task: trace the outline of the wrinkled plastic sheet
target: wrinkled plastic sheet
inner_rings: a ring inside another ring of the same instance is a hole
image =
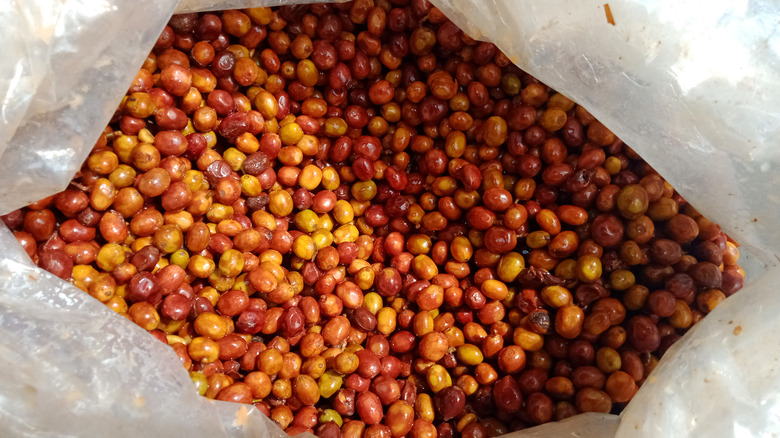
[[[176,1],[49,0],[17,1],[0,2],[1,35],[3,39],[0,68],[0,186],[0,215],[62,190],[66,186],[85,159],[102,130],[109,121],[125,92],[176,6]]]
[[[688,437],[773,436],[780,428],[780,343],[780,300],[776,295],[780,239],[776,187],[780,181],[780,29],[780,5],[771,1],[690,1],[658,0],[609,2],[615,25],[608,23],[604,3],[595,1],[431,0],[474,38],[495,42],[517,65],[586,107],[647,160],[693,204],[743,245],[741,261],[750,275],[746,289],[727,300],[672,347],[621,416],[589,413],[510,435],[525,438],[576,437]],[[174,353],[128,320],[117,315],[81,291],[35,267],[6,228],[0,224],[0,378],[0,430],[8,436],[155,436],[188,434],[215,437],[283,436],[282,432],[254,408],[199,398]],[[121,2],[112,0],[1,2],[3,61],[0,68],[0,215],[62,190],[82,163],[172,13],[279,4],[285,1],[202,0]]]

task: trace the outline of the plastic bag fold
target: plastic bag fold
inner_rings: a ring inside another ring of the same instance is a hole
[[[520,67],[581,104],[644,157],[693,204],[743,245],[743,259],[750,276],[747,288],[724,303],[675,345],[621,416],[588,414],[515,433],[512,437],[694,437],[767,436],[780,429],[779,366],[780,300],[776,297],[780,196],[773,191],[780,181],[780,30],[780,4],[769,0],[717,1],[628,0],[609,3],[615,25],[608,23],[604,3],[596,1],[432,0],[445,14],[475,38],[494,42]],[[198,397],[173,351],[76,288],[33,266],[8,230],[0,224],[0,383],[0,430],[14,436],[153,436],[186,434],[215,437],[284,436],[257,410]],[[73,1],[37,0],[0,3],[4,63],[0,63],[0,215],[63,189],[82,163],[172,13],[301,2],[224,0],[150,1],[85,0]]]
[[[0,53],[4,61],[0,64],[0,122],[0,214],[4,214],[64,189],[80,167],[113,114],[131,82],[176,6],[175,0],[142,0],[126,2],[110,0],[36,0],[32,1],[8,1],[0,3],[0,18],[4,24],[0,29],[0,37],[4,42]]]

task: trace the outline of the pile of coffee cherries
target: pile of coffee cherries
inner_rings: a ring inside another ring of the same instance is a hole
[[[519,69],[491,43],[474,41],[425,0],[357,0],[345,3],[262,8],[173,16],[140,70],[114,116],[68,189],[2,217],[38,265],[70,282],[172,347],[191,376],[196,391],[208,398],[255,405],[290,434],[310,431],[324,437],[491,437],[584,412],[620,412],[670,345],[744,283],[737,245],[685,201],[663,178],[586,110]]]

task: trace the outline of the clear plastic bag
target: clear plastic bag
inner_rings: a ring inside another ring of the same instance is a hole
[[[474,38],[493,41],[519,66],[586,107],[645,158],[691,202],[743,244],[742,253],[749,280],[745,289],[725,302],[674,345],[620,417],[590,414],[512,434],[516,437],[770,436],[780,430],[780,345],[775,341],[780,331],[780,300],[775,296],[780,244],[779,198],[771,189],[780,182],[780,31],[780,4],[767,0],[741,2],[716,1],[630,0],[609,3],[615,25],[607,21],[605,4],[595,1],[431,0]],[[0,383],[0,430],[7,436],[154,436],[187,434],[212,437],[285,436],[256,409],[199,398],[173,352],[131,323],[72,286],[33,266],[8,230],[0,225]],[[0,215],[63,189],[82,163],[172,12],[302,2],[230,0],[136,1],[97,0],[37,1],[0,3],[3,60],[0,70]]]

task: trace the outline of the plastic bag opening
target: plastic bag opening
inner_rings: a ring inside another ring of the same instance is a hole
[[[741,3],[717,2],[627,1],[609,3],[615,24],[607,22],[603,3],[587,1],[574,6],[563,2],[433,0],[436,5],[473,37],[493,41],[526,71],[585,106],[661,172],[687,199],[744,245],[750,286],[722,305],[675,346],[624,413],[616,437],[656,436],[674,429],[682,436],[767,435],[778,428],[774,365],[780,353],[772,341],[780,327],[773,291],[777,274],[777,207],[780,200],[772,191],[777,181],[780,99],[780,40],[775,29],[780,6],[764,1]],[[0,259],[0,323],[6,390],[0,397],[0,413],[8,429],[21,436],[115,436],[185,432],[211,436],[250,436],[267,433],[267,419],[242,407],[207,401],[191,391],[191,383],[170,350],[149,340],[148,334],[73,287],[32,266],[7,229],[0,227],[0,239],[7,251]],[[135,2],[75,1],[0,5],[0,16],[13,25],[0,30],[11,61],[0,66],[0,122],[0,214],[63,189],[90,149],[171,13],[243,6],[250,2]],[[568,421],[520,432],[515,436],[610,436],[617,420],[584,415]],[[589,429],[592,420],[605,430]],[[710,398],[728,403],[701,403]],[[761,351],[758,373],[755,352]]]

